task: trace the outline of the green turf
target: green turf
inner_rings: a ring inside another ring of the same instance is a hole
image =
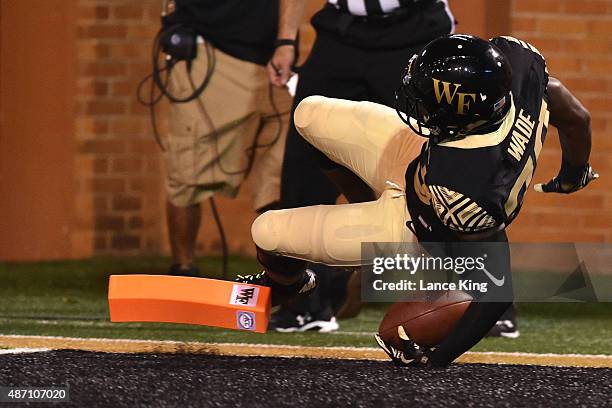
[[[120,273],[164,273],[170,261],[165,258],[147,258],[95,258],[90,260],[36,263],[0,263],[0,334],[9,334],[148,339],[163,339],[185,341],[224,342],[254,342],[261,343],[324,346],[375,346],[371,335],[377,328],[386,306],[382,304],[367,304],[357,318],[340,321],[341,330],[333,334],[308,333],[300,334],[268,333],[264,335],[189,325],[138,323],[110,323],[107,316],[106,289],[108,275]],[[542,303],[519,305],[521,337],[517,339],[486,339],[474,348],[481,351],[516,351],[549,353],[612,354],[612,304]],[[235,273],[250,273],[258,269],[253,259],[235,257],[230,260],[230,269]],[[220,258],[206,258],[199,261],[203,272],[210,277],[220,277],[221,262]]]

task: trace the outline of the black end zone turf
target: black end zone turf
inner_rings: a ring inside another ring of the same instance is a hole
[[[563,368],[534,366],[454,365],[445,369],[424,370],[396,368],[387,362],[351,360],[263,358],[176,354],[117,354],[71,351],[49,352],[0,356],[0,386],[70,386],[70,401],[76,406],[172,406],[256,407],[296,406],[305,407],[336,406],[391,407],[452,406],[471,407],[564,406],[571,407],[612,406],[612,369]]]

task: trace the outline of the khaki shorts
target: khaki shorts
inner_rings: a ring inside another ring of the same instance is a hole
[[[282,162],[292,100],[286,89],[270,86],[265,67],[234,58],[215,49],[215,68],[208,86],[196,101],[171,104],[169,120],[169,135],[166,143],[167,187],[168,200],[174,205],[183,207],[197,203],[217,193],[234,197],[248,172],[255,187],[253,201],[255,210],[267,206],[279,200]],[[193,91],[184,63],[180,63],[173,70],[170,80],[170,89],[173,94],[183,98]],[[193,62],[191,76],[196,87],[201,83],[207,68],[205,45],[199,44],[198,56]],[[255,157],[249,172],[249,155],[255,152]],[[254,143],[257,147],[251,150]]]
[[[298,105],[294,115],[296,127],[304,138],[334,161],[344,166],[356,174],[373,189],[378,199],[370,202],[339,205],[322,205],[276,211],[268,211],[257,218],[252,226],[252,237],[257,246],[267,251],[300,259],[336,266],[353,266],[362,264],[361,242],[416,242],[416,238],[405,224],[410,219],[406,204],[405,189],[405,171],[411,161],[418,156],[425,139],[418,136],[405,125],[392,108],[369,102],[355,102],[312,95]]]

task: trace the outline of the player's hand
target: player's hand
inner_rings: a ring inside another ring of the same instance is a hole
[[[274,53],[267,66],[270,81],[274,86],[282,87],[286,85],[292,73],[292,68],[295,62],[295,47],[292,45],[281,45],[276,48]]]
[[[558,175],[545,184],[540,183],[534,185],[534,189],[539,192],[549,193],[553,192],[567,194],[575,192],[587,186],[591,182],[599,178],[599,174],[594,171],[588,163],[584,166],[582,168],[567,170],[564,162]]]
[[[377,343],[390,358],[396,366],[417,366],[424,367],[428,366],[428,361],[429,349],[422,348],[409,338],[402,326],[401,325],[397,327],[399,337],[402,343],[400,349],[397,348],[383,340],[377,332],[375,335],[375,339]]]

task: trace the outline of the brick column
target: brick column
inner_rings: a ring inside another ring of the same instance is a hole
[[[159,27],[160,2],[152,0],[143,1],[123,0],[78,0],[78,57],[76,137],[78,142],[77,169],[78,192],[76,197],[79,227],[93,230],[96,253],[120,252],[125,253],[139,253],[159,250],[162,227],[160,194],[161,176],[159,151],[153,140],[148,110],[136,102],[136,85],[150,70],[151,43]]]

